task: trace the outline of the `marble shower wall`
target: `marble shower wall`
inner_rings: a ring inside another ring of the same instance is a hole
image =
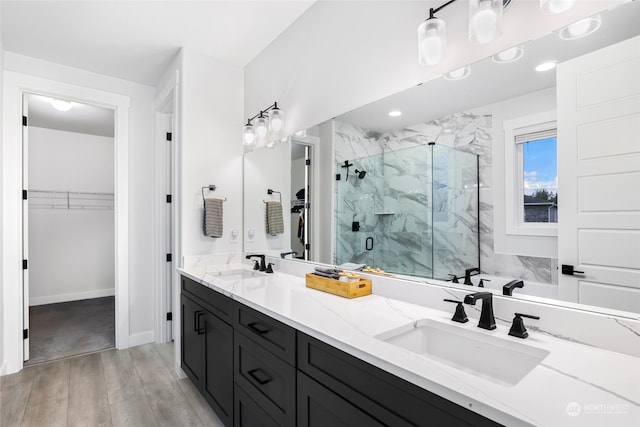
[[[372,179],[370,183],[358,182],[347,197],[338,197],[337,212],[345,212],[342,204],[347,199],[378,206],[383,211],[391,208],[394,198],[380,197],[388,192],[415,191],[426,186],[410,181],[418,176],[411,164],[420,162],[412,156],[394,164],[390,159],[400,150],[424,145],[432,142],[478,155],[479,170],[480,228],[480,263],[483,274],[517,278],[544,283],[554,283],[552,272],[558,264],[556,259],[499,254],[494,253],[493,237],[492,158],[491,115],[479,115],[459,112],[428,123],[422,123],[389,133],[379,133],[336,121],[335,156],[338,165],[349,159],[356,166],[360,158],[373,156],[389,163],[383,170],[388,183],[379,183]],[[422,234],[403,231],[396,225],[395,229],[388,224],[394,215],[369,215],[367,226],[363,231],[374,238],[374,251],[360,251],[361,240],[355,239],[355,233],[339,233],[336,240],[337,252],[346,257],[352,254],[354,262],[362,262],[372,265],[394,265],[396,268],[380,267],[392,270],[405,268],[412,274],[439,277],[441,272],[433,270],[434,266],[450,271],[454,267],[456,272],[470,261],[465,256],[457,257],[455,251],[467,246],[462,244],[462,233],[457,240],[452,236],[438,237],[438,221],[434,221],[433,237],[428,223],[432,222],[430,200],[425,195],[417,192],[403,202],[423,206],[424,216],[415,210],[415,217],[409,220],[415,222],[415,230],[423,230]],[[467,210],[472,201],[458,194],[455,214],[460,216],[456,222],[463,228],[469,221]],[[350,214],[337,214],[337,230],[351,230]],[[433,262],[424,262],[425,252],[421,249],[429,247],[434,237],[435,256]],[[386,226],[386,230],[397,230],[396,235],[374,234],[378,223]],[[393,256],[399,247],[405,250],[403,256]],[[423,163],[416,171],[424,171],[429,165]],[[382,261],[376,264],[372,258],[375,254]],[[338,185],[338,191],[348,191]],[[436,191],[433,199],[438,200]],[[468,168],[453,169],[464,171]],[[399,173],[404,168],[406,174]]]
[[[415,142],[410,135],[377,134],[339,123],[336,128],[341,142],[337,144],[336,158],[340,167],[347,161],[360,170],[367,170],[367,175],[362,179],[351,178],[345,180],[346,169],[342,167],[342,179],[337,185],[337,213],[336,264],[347,261],[364,263],[391,271],[426,277],[446,278],[448,273],[460,274],[467,268],[478,265],[477,181],[476,156],[446,147],[426,145],[425,135],[417,134]],[[353,221],[359,229],[354,232]]]

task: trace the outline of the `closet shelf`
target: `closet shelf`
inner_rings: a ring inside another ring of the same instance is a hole
[[[75,209],[98,210],[114,210],[114,193],[94,192],[84,192],[51,190],[43,190],[29,189],[27,197],[29,208],[38,209]]]

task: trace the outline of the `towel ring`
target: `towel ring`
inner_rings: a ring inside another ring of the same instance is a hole
[[[210,185],[202,187],[202,191],[203,205],[205,202],[205,195],[204,193],[205,189],[208,189],[208,191],[214,191],[218,188],[217,187],[216,185]],[[226,202],[227,200],[226,196],[224,199],[221,199]]]
[[[268,195],[272,195],[274,193],[278,193],[278,199],[280,203],[282,203],[282,199],[281,192],[270,189],[267,189],[267,193]],[[267,203],[267,201],[263,200],[264,203]]]

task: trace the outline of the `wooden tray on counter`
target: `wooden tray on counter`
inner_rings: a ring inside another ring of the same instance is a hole
[[[371,294],[372,285],[370,279],[361,279],[357,281],[348,282],[327,278],[309,273],[307,273],[305,282],[307,287],[333,294],[347,298],[355,298]]]

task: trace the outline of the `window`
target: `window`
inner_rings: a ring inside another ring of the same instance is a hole
[[[522,223],[558,223],[557,163],[557,137],[554,129],[545,132],[554,134],[553,136],[527,135],[516,135],[516,143],[522,140],[517,151],[522,157],[522,176],[523,182],[522,191],[523,195],[522,216]]]
[[[557,178],[557,128],[554,112],[546,112],[504,122],[505,176],[505,187],[506,231],[507,235],[534,236],[557,236],[558,209]]]

